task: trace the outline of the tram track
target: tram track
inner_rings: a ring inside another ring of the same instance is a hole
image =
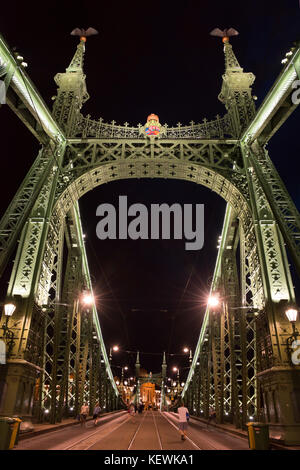
[[[76,449],[71,449],[77,446],[79,444],[90,439],[93,435],[99,434],[99,428],[92,433],[85,437],[83,437],[74,443],[74,442],[69,446],[64,448],[64,450],[74,450]],[[126,423],[132,418],[128,417],[127,418],[116,426],[103,436],[102,437],[97,440],[99,441],[106,437],[118,429]],[[94,441],[92,444],[79,450],[87,450],[94,446],[95,445]]]
[[[134,442],[134,441],[136,438],[141,427],[144,422],[146,417],[148,414],[148,410],[147,410],[141,421],[141,422],[138,427],[135,433],[134,434],[134,435],[129,443],[129,445],[127,449],[128,450],[130,450]]]
[[[155,426],[156,431],[160,447],[160,450],[163,450],[162,442],[161,439],[158,428],[155,416],[152,410],[152,415]]]

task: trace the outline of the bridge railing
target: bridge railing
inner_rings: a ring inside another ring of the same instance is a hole
[[[234,137],[232,129],[230,116],[227,114],[222,117],[217,115],[215,120],[209,121],[205,118],[202,123],[196,124],[191,121],[189,126],[183,126],[179,123],[174,127],[169,127],[166,123],[162,126],[164,130],[159,138],[164,139],[207,139],[214,138],[223,139],[228,137]],[[90,118],[90,114],[85,117],[81,116],[78,121],[76,128],[76,135],[73,137],[90,138],[111,138],[144,139],[145,135],[141,131],[143,126],[139,123],[135,128],[126,123],[122,126],[117,124],[113,121],[109,124],[104,122],[101,117],[98,121]]]

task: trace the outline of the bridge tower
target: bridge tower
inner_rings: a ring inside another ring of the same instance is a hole
[[[161,377],[161,402],[160,407],[162,411],[166,406],[166,392],[165,394],[166,376],[167,368],[166,355],[164,351],[163,354],[163,359]]]
[[[97,400],[108,410],[114,409],[117,404],[117,389],[114,383],[103,340],[95,305],[87,306],[82,301],[83,293],[92,290],[85,250],[78,204],[73,204],[62,223],[52,217],[55,200],[62,182],[69,177],[61,175],[66,137],[75,132],[80,109],[88,97],[83,70],[84,40],[80,40],[73,58],[65,73],[57,74],[55,78],[58,88],[53,109],[53,117],[60,131],[55,137],[51,136],[42,148],[37,158],[1,222],[1,273],[7,260],[4,254],[12,251],[18,233],[19,241],[7,294],[7,300],[16,303],[16,314],[7,322],[14,339],[7,363],[1,370],[1,412],[9,415],[18,414],[30,424],[32,420],[56,422],[67,416],[78,413],[83,402],[88,400],[91,410]],[[38,124],[43,127],[37,105],[33,99]],[[67,253],[63,273],[64,249]],[[28,87],[23,77],[23,87]]]

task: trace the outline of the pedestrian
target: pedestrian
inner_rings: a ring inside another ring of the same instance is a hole
[[[101,410],[100,405],[99,407],[99,402],[97,402],[94,409],[93,413],[94,425],[96,426],[98,422],[99,417]]]
[[[86,419],[89,413],[89,407],[87,402],[85,402],[82,406],[80,412],[80,417],[81,427],[86,427]]]
[[[208,424],[211,424],[214,420],[215,425],[216,423],[216,413],[214,409],[212,408],[210,408],[209,413]]]
[[[181,439],[184,440],[186,439],[186,433],[188,425],[189,413],[188,409],[184,406],[184,402],[182,401],[181,401],[177,411],[178,411],[179,419],[179,430],[181,435]]]
[[[132,402],[129,406],[128,410],[129,414],[132,418],[132,421],[134,421],[135,411],[135,407],[133,403]]]

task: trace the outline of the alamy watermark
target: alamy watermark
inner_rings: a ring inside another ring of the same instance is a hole
[[[97,237],[102,240],[109,239],[130,239],[134,240],[141,239],[145,240],[171,239],[171,232],[173,232],[173,238],[178,240],[183,239],[187,240],[185,244],[185,250],[199,250],[203,248],[204,242],[204,204],[183,204],[175,203],[170,206],[166,203],[160,204],[151,204],[150,215],[147,207],[144,204],[138,203],[133,204],[128,207],[127,196],[119,196],[118,216],[116,208],[112,204],[106,203],[100,204],[97,208],[96,215],[103,218],[97,223],[96,230]],[[131,220],[127,219],[131,216]]]

